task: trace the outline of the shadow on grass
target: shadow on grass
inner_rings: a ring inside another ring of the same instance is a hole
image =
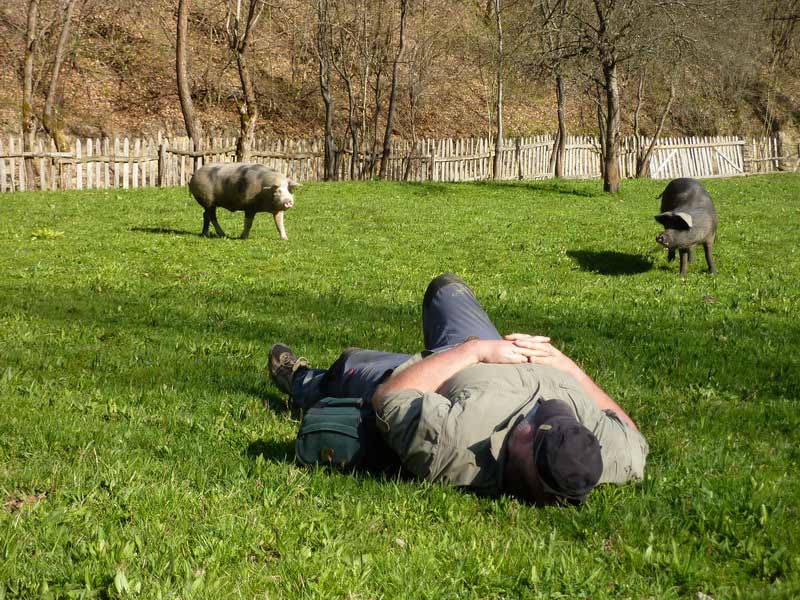
[[[406,328],[419,317],[416,301],[413,307],[397,302],[371,301],[338,293],[273,289],[267,282],[236,289],[185,285],[163,289],[105,289],[100,293],[92,287],[54,286],[43,281],[24,296],[0,296],[0,312],[24,313],[26,318],[41,321],[48,330],[70,329],[76,322],[88,325],[83,352],[103,358],[96,364],[99,373],[113,373],[115,384],[124,390],[132,386],[157,395],[165,384],[190,402],[208,389],[247,394],[265,401],[275,413],[291,410],[263,374],[252,375],[253,368],[263,372],[268,344],[280,339],[286,341],[303,353],[325,352],[329,356],[347,346],[376,347],[381,350],[415,352],[421,344],[419,340],[398,348],[386,338],[408,340],[409,336],[394,337],[390,330]],[[509,331],[535,327],[559,339],[574,340],[587,336],[580,344],[589,346],[600,338],[604,344],[626,344],[634,338],[648,352],[660,353],[665,347],[662,331],[671,331],[670,348],[684,348],[682,363],[696,366],[697,375],[682,374],[682,378],[700,377],[713,382],[717,389],[739,391],[743,379],[751,378],[749,386],[763,395],[795,397],[799,383],[792,353],[763,352],[756,359],[741,363],[741,348],[763,346],[763,339],[781,340],[800,339],[800,324],[782,318],[766,319],[755,330],[750,314],[732,313],[726,321],[710,320],[690,329],[675,331],[672,312],[637,313],[624,320],[614,310],[552,308],[552,313],[533,316],[529,304],[506,306],[497,328]],[[605,275],[630,275],[656,268],[671,280],[677,276],[677,268],[652,257],[606,251],[573,250],[567,253],[587,271]],[[719,340],[722,336],[731,343],[715,344],[713,369],[703,366],[706,360],[694,360],[698,339]],[[302,307],[302,315],[325,315],[324,327],[313,319],[308,321],[287,312],[286,306]],[[48,338],[42,347],[51,352],[63,352],[62,344]],[[375,340],[375,323],[384,324],[389,328]],[[23,355],[18,352],[15,368],[23,369]],[[494,301],[487,306],[491,317],[497,308]],[[161,370],[148,368],[147,364],[165,364]],[[486,296],[486,290],[477,290],[479,299]],[[252,314],[252,306],[259,306],[258,315]],[[646,360],[637,355],[629,360]]]
[[[601,188],[594,186],[590,187],[585,180],[581,183],[566,181],[559,182],[536,180],[523,182],[518,180],[516,181],[505,181],[501,182],[491,181],[480,181],[472,183],[477,186],[506,187],[512,187],[517,190],[521,189],[533,192],[590,198],[596,198],[608,195]]]
[[[246,449],[245,453],[249,459],[254,460],[259,456],[269,461],[286,463],[294,463],[294,456],[295,454],[293,441],[291,442],[259,439],[249,444]]]
[[[177,229],[157,227],[132,227],[130,230],[134,232],[139,232],[155,234],[176,235],[198,237],[202,238],[202,235],[193,231],[177,230]],[[231,236],[229,235],[219,236],[212,232],[206,239],[223,239],[242,240],[241,236]]]
[[[158,227],[132,227],[130,230],[134,232],[139,232],[157,234],[179,235],[190,236],[199,236],[198,233],[182,230]]]
[[[255,386],[240,385],[238,387],[234,385],[229,388],[229,392],[244,392],[262,399],[263,407],[271,413],[299,420],[302,416],[302,409],[295,406],[291,398],[281,392],[277,393],[266,390],[263,385]],[[275,386],[273,382],[270,381],[270,385]]]
[[[260,439],[249,444],[245,451],[246,456],[251,460],[255,460],[260,456],[266,461],[288,464],[296,464],[294,442],[282,442]],[[330,474],[335,473],[340,474],[344,473],[350,476],[374,479],[381,481],[397,480],[412,481],[416,478],[412,474],[402,469],[398,463],[388,465],[384,468],[369,469],[365,468],[358,468],[342,471],[322,465],[320,465],[321,471]]]
[[[643,273],[653,268],[653,263],[652,259],[639,255],[610,251],[571,250],[567,252],[568,256],[577,261],[582,270],[593,272],[603,275],[630,275]]]
[[[437,196],[447,192],[451,189],[450,188],[447,183],[441,182],[404,182],[403,185],[413,191],[414,195],[420,197],[433,196]]]

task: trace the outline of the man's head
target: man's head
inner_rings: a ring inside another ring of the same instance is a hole
[[[541,401],[530,415],[520,421],[509,435],[505,475],[506,489],[513,494],[537,504],[569,503],[574,504],[582,503],[599,480],[602,473],[602,460],[598,440],[588,429],[579,423],[570,407],[562,401]]]

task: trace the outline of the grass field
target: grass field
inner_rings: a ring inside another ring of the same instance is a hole
[[[653,240],[661,228],[653,219],[664,181],[625,181],[619,196],[604,195],[599,181],[490,184],[307,183],[286,218],[289,242],[280,242],[269,214],[257,216],[250,240],[200,238],[201,210],[183,189],[10,194],[0,199],[0,598],[541,598],[666,598],[797,597],[800,593],[800,450],[800,249],[800,176],[775,176],[706,181],[721,217],[716,252],[719,276],[708,276],[701,251],[684,279]],[[584,507],[536,509],[509,499],[486,500],[435,485],[304,470],[293,465],[293,438],[300,416],[269,381],[264,369],[270,344],[285,341],[316,365],[327,366],[346,345],[412,352],[420,349],[420,296],[433,275],[455,271],[472,286],[501,332],[547,333],[612,395],[637,422],[652,446],[644,483],[597,489]],[[230,235],[239,235],[243,215],[223,213],[219,221]]]

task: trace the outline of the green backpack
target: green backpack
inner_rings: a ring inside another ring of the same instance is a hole
[[[301,421],[295,445],[296,460],[299,464],[307,466],[327,466],[343,471],[365,470],[370,471],[387,471],[399,466],[399,460],[385,442],[377,427],[374,410],[360,398],[337,398],[325,397],[306,410]]]

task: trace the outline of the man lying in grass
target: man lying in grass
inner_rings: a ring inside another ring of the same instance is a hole
[[[621,483],[641,479],[649,446],[630,417],[572,360],[554,347],[548,337],[513,333],[502,338],[467,285],[455,275],[445,274],[433,279],[425,293],[423,303],[423,331],[426,350],[416,356],[348,348],[328,370],[313,369],[283,344],[275,344],[270,351],[269,371],[277,386],[301,408],[308,408],[324,397],[362,397],[374,407],[379,430],[406,470],[422,479],[454,485],[484,495],[508,494],[539,505],[559,503],[581,504],[598,483]]]

